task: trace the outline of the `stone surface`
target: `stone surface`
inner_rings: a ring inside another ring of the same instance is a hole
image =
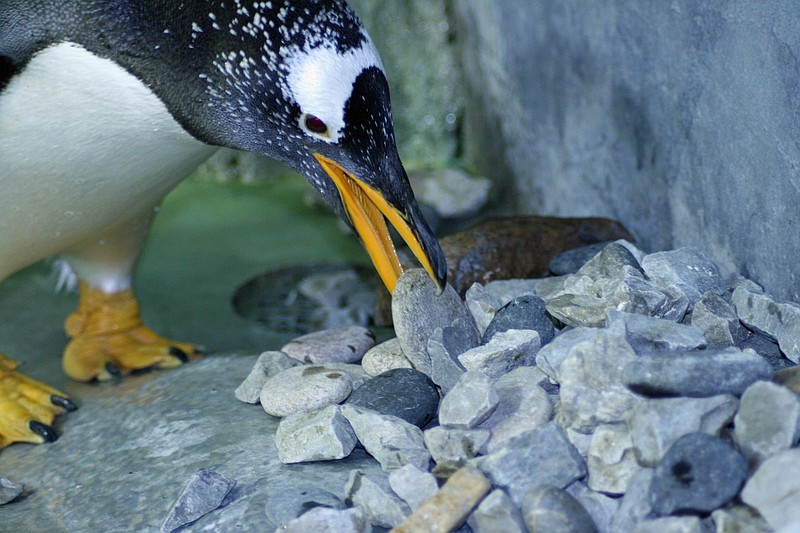
[[[800,363],[800,305],[788,302],[782,302],[749,286],[741,285],[734,290],[732,297],[732,302],[741,321],[748,327],[764,333],[777,340],[782,352],[794,363]]]
[[[548,395],[539,384],[547,381],[547,377],[539,368],[526,366],[518,368],[499,378],[494,384],[499,400],[497,406],[491,415],[476,427],[491,431],[491,438],[480,451],[484,454],[495,450],[509,439],[519,434],[536,428],[548,422],[553,417],[553,406]]]
[[[643,521],[649,516],[654,516],[649,502],[648,493],[648,489],[652,478],[653,470],[645,468],[634,474],[630,479],[624,495],[621,499],[620,506],[611,523],[610,532],[620,532],[635,531],[636,525]]]
[[[722,509],[719,509],[711,513],[711,518],[713,519],[717,533],[769,533],[773,531],[762,517],[753,509],[749,507],[741,505],[732,505]]]
[[[687,513],[706,514],[727,504],[736,496],[745,481],[748,471],[747,461],[732,444],[701,431],[685,435],[676,441],[670,448],[654,470],[648,493],[652,509],[660,515]]]
[[[268,379],[265,383],[260,393],[260,401],[264,411],[273,416],[282,417],[299,412],[315,412],[329,405],[336,404],[347,398],[353,389],[353,381],[348,372],[321,365],[303,365],[285,370]]]
[[[531,533],[592,533],[597,532],[597,528],[588,512],[578,501],[561,488],[544,484],[533,489],[526,494],[522,502],[522,513],[525,524]]]
[[[444,426],[462,429],[471,429],[489,417],[498,405],[499,397],[490,378],[485,374],[476,370],[465,372],[450,392],[442,399],[439,411],[439,422]]]
[[[470,313],[454,289],[449,285],[440,295],[436,295],[436,287],[423,269],[409,269],[399,279],[394,292],[392,302],[392,312],[395,330],[405,355],[416,369],[430,375],[431,371],[430,357],[427,352],[428,340],[435,329],[450,326],[457,319],[462,319],[464,323],[477,329]]]
[[[699,327],[677,323],[671,320],[618,311],[610,308],[607,312],[607,322],[608,328],[623,335],[637,354],[648,354],[656,352],[692,350],[706,346],[706,340],[703,332]]]
[[[800,449],[796,448],[780,452],[765,460],[755,471],[745,485],[741,495],[742,502],[756,509],[772,528],[776,530],[786,527],[796,528],[800,521],[800,508],[797,504],[797,497],[800,492]]]
[[[475,463],[489,478],[494,486],[505,490],[519,506],[525,493],[538,484],[548,484],[564,488],[576,479],[583,477],[586,473],[586,465],[578,451],[567,439],[560,427],[553,421],[539,428],[518,435],[508,440],[497,450],[485,456],[475,459]]]
[[[341,496],[337,495],[343,487],[336,487],[337,493],[335,494],[327,490],[320,488],[310,480],[305,480],[301,478],[293,481],[285,479],[283,483],[272,486],[264,511],[270,524],[280,526],[289,523],[312,509],[320,507],[334,509],[344,509],[345,505]]]
[[[0,476],[0,505],[6,504],[15,500],[18,496],[22,494],[24,490],[24,486],[6,478]]]
[[[283,346],[280,350],[293,358],[307,364],[352,363],[360,361],[366,352],[375,345],[375,335],[366,328],[358,326],[350,326],[316,331],[296,338]]]
[[[642,261],[642,267],[647,277],[659,286],[676,288],[687,297],[691,308],[702,297],[703,293],[710,291],[717,294],[721,294],[723,290],[719,268],[707,257],[696,249],[684,247],[673,250],[658,252],[647,255]]]
[[[488,199],[491,181],[486,178],[471,176],[457,169],[447,167],[426,171],[417,171],[412,174],[415,195],[419,201],[433,208],[437,215],[444,218],[458,218],[470,216],[476,214]]]
[[[451,391],[466,370],[462,364],[458,361],[458,355],[463,352],[455,346],[445,346],[444,333],[445,329],[437,328],[428,340],[428,353],[431,359],[431,380],[440,387],[442,395],[445,395]]]
[[[354,269],[342,266],[330,272],[324,271],[312,274],[301,280],[297,285],[297,291],[304,296],[317,304],[316,308],[312,309],[308,318],[310,331],[324,330],[357,326],[367,326],[377,303],[377,295],[370,283]],[[353,357],[345,355],[349,359]]]
[[[297,366],[301,363],[287,356],[285,353],[278,351],[268,351],[262,353],[257,359],[255,364],[246,378],[236,389],[234,394],[236,398],[243,402],[253,404],[259,403],[259,398],[261,390],[268,379],[279,372],[292,367]]]
[[[800,397],[785,387],[774,383],[764,381],[755,383],[746,390],[740,400],[740,405],[734,420],[734,439],[746,457],[757,464],[779,451],[793,447],[800,439]]]
[[[635,533],[706,533],[707,531],[701,519],[695,516],[670,516],[642,521],[635,530]]]
[[[374,478],[366,475],[361,470],[353,470],[345,487],[345,503],[349,506],[357,506],[364,509],[368,521],[374,525],[381,527],[391,528],[399,524],[410,512],[408,506],[394,494],[388,486],[388,480],[381,478]]]
[[[380,414],[364,408],[348,405],[342,405],[341,412],[350,423],[358,439],[369,454],[373,456],[381,465],[384,471],[391,471],[410,463],[420,469],[427,470],[430,462],[430,455],[425,447],[422,431],[417,427],[397,417]]]
[[[584,265],[606,247],[610,242],[603,242],[595,243],[565,251],[554,256],[551,260],[548,266],[550,272],[556,276],[571,274],[575,273]]]
[[[412,364],[405,356],[400,345],[400,341],[396,337],[376,345],[365,353],[362,359],[361,364],[365,372],[369,375],[374,377],[386,371],[398,368],[412,368]]]
[[[739,343],[745,338],[746,334],[733,306],[720,296],[712,292],[705,292],[700,300],[695,303],[691,317],[691,324],[701,329],[704,333],[708,348],[715,349],[725,348]]]
[[[538,332],[531,330],[510,330],[496,334],[488,343],[462,353],[458,358],[459,362],[468,370],[474,370],[482,372],[491,378],[496,379],[517,367],[534,364],[536,353],[541,345]]]
[[[435,477],[427,471],[423,471],[411,464],[407,464],[402,467],[391,472],[388,479],[393,492],[406,502],[412,511],[417,508],[428,499],[434,496],[439,488]]]
[[[620,503],[619,498],[608,496],[602,493],[593,491],[586,486],[582,481],[578,480],[566,487],[565,491],[578,501],[590,515],[597,529],[601,533],[615,533],[611,528],[611,523],[619,508]]]
[[[480,504],[470,516],[468,524],[474,533],[494,533],[498,532],[509,533],[528,533],[519,509],[502,490],[496,489],[486,496]]]
[[[721,429],[731,422],[739,406],[738,398],[730,395],[721,395],[707,398],[682,398],[648,399],[638,403],[631,413],[628,423],[638,462],[643,466],[651,467],[656,465],[675,441],[687,434],[700,431],[716,436]]]
[[[422,427],[435,416],[439,402],[439,394],[433,382],[424,373],[408,368],[400,368],[387,371],[369,380],[347,398],[346,404],[357,406],[372,410],[382,414],[395,416],[417,426]]]
[[[173,504],[162,523],[160,529],[161,533],[170,533],[183,526],[192,523],[221,506],[226,497],[236,484],[236,481],[214,471],[206,469],[201,469],[189,480],[181,494]]]
[[[323,507],[317,507],[312,509],[275,531],[285,533],[366,533],[371,530],[366,513],[360,506],[349,509],[334,509]]]
[[[800,366],[792,366],[792,367],[780,370],[773,375],[773,381],[787,388],[796,394],[800,395]]]
[[[610,494],[623,494],[632,476],[636,474],[641,468],[637,462],[632,439],[628,428],[623,424],[597,426],[593,434],[588,452],[587,463],[589,475],[588,486],[593,490]]]
[[[474,457],[490,438],[490,431],[485,429],[456,429],[439,426],[425,430],[424,435],[425,443],[434,461],[439,465],[450,465],[462,466],[466,460]]]
[[[466,465],[454,473],[435,495],[415,510],[412,515],[396,528],[392,533],[413,533],[454,531],[463,523],[469,514],[481,500],[491,489],[491,485],[488,479],[476,468]]]
[[[622,381],[633,391],[646,396],[677,396],[704,397],[721,394],[741,395],[748,386],[759,380],[769,380],[773,373],[767,361],[752,350],[741,351],[737,348],[729,348],[721,351],[702,351],[658,354],[650,356],[642,356],[627,363],[622,374]]]
[[[475,321],[479,334],[483,335],[487,327],[494,317],[497,311],[507,303],[488,291],[481,283],[476,282],[466,290],[464,299],[467,306]],[[510,298],[516,297],[516,294]]]
[[[555,382],[560,382],[560,372],[561,366],[565,360],[576,346],[595,337],[598,333],[597,328],[582,327],[577,328],[566,328],[557,335],[552,342],[542,347],[537,354],[536,359],[536,365],[540,368]]]
[[[498,310],[484,332],[482,342],[484,344],[490,341],[496,333],[512,330],[534,330],[539,333],[541,344],[545,345],[552,340],[555,334],[555,329],[545,310],[545,302],[539,297],[532,295],[524,295],[516,298]]]
[[[743,350],[748,349],[752,349],[767,360],[773,370],[776,371],[795,366],[795,363],[786,358],[780,350],[780,348],[776,341],[765,334],[757,331],[746,330],[744,339],[737,344],[737,347]]]
[[[275,437],[275,442],[281,462],[286,463],[294,463],[310,461],[323,461],[340,459],[349,455],[357,443],[357,438],[349,423],[340,412],[340,405],[331,405],[316,413],[297,413],[283,418],[278,426]]]

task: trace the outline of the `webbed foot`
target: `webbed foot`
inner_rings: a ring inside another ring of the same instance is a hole
[[[74,411],[77,407],[63,393],[28,377],[16,371],[17,363],[0,354],[0,448],[15,442],[41,443],[55,441],[58,436],[52,425],[55,417],[68,411]]]
[[[200,356],[203,349],[191,344],[175,342],[162,337],[141,323],[138,304],[132,290],[108,294],[81,282],[79,308],[66,319],[65,330],[72,339],[65,349],[63,363],[65,372],[72,378],[80,381],[107,380],[117,376],[164,368],[173,368]]]

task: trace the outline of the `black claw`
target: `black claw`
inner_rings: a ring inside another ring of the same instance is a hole
[[[105,366],[106,371],[113,377],[117,377],[121,376],[121,371],[117,365],[111,362],[107,362]]]
[[[58,435],[53,427],[52,427],[37,421],[29,421],[29,428],[35,433],[39,435],[47,442],[52,442],[58,439]]]
[[[50,399],[52,404],[56,406],[60,407],[64,409],[68,412],[76,411],[78,406],[68,399],[57,395],[52,395]]]
[[[171,346],[169,349],[168,353],[173,356],[179,359],[183,363],[187,363],[190,359],[188,355],[184,351],[177,347]]]

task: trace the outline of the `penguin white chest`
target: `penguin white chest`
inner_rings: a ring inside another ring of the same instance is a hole
[[[190,136],[174,119],[160,100],[138,79],[110,60],[101,58],[74,44],[62,43],[38,53],[0,95],[0,279],[28,264],[86,242],[116,223],[145,216],[169,190],[216,150]]]

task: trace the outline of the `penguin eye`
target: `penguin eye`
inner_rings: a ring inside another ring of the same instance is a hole
[[[316,134],[323,135],[328,132],[328,128],[324,121],[319,118],[315,116],[310,114],[306,114],[304,121],[305,127],[311,132]]]

